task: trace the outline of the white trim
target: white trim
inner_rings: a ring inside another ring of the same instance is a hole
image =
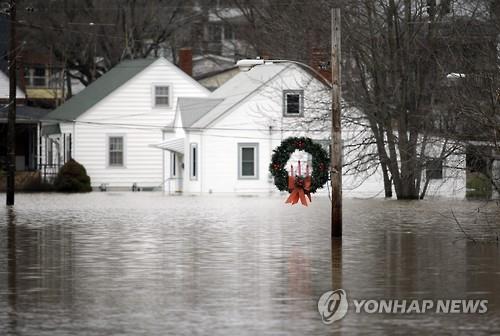
[[[106,144],[105,151],[106,160],[105,164],[106,168],[113,169],[123,169],[127,168],[127,137],[125,133],[108,133],[104,136],[106,136]],[[110,144],[110,138],[113,137],[121,137],[123,144],[122,142],[123,149],[122,147],[123,157],[123,164],[121,165],[111,165],[110,162],[110,154],[109,150]]]
[[[295,90],[289,89],[285,89],[287,90],[283,90],[283,116],[286,117],[303,117],[304,115],[304,90],[302,89]],[[299,97],[299,113],[289,113],[288,110],[288,99],[287,99],[289,95],[298,95]]]
[[[173,88],[171,83],[165,82],[155,82],[151,83],[151,107],[154,109],[167,109],[172,108],[173,104]],[[168,104],[166,105],[157,105],[156,102],[156,87],[168,87]]]
[[[259,179],[259,143],[238,143],[238,180],[252,180]],[[250,176],[245,175],[244,177],[243,175],[242,156],[242,149],[244,148],[253,148],[254,150],[254,175]]]

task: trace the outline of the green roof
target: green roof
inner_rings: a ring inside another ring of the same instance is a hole
[[[50,113],[44,117],[45,120],[60,121],[73,121],[115,90],[153,63],[158,59],[137,59],[135,60],[127,60],[120,63],[107,72],[80,92]]]
[[[213,108],[223,101],[224,99],[197,98],[179,98],[178,105],[180,110],[182,123],[183,127],[190,127],[198,120],[207,113]]]

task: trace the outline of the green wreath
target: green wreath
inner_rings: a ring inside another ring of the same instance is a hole
[[[313,142],[310,138],[302,137],[291,137],[282,141],[281,145],[275,149],[274,149],[269,169],[274,178],[274,182],[277,188],[281,191],[288,191],[288,176],[289,174],[285,167],[292,153],[296,150],[302,150],[312,155],[312,164],[311,185],[310,192],[314,193],[317,189],[322,188],[329,179],[329,166],[330,162],[328,153],[324,150],[322,146]]]

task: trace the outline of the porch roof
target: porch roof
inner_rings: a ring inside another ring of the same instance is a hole
[[[154,147],[169,151],[174,152],[181,154],[184,154],[184,148],[185,138],[172,138],[155,145],[151,145]]]
[[[46,135],[61,134],[60,124],[50,124],[48,125],[43,125],[41,131],[41,135]]]
[[[50,111],[49,109],[45,109],[41,108],[22,105],[16,105],[16,120],[19,122],[36,124],[46,116]],[[8,105],[0,109],[0,122],[6,122],[8,117]]]

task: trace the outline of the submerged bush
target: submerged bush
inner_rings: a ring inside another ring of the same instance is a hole
[[[54,182],[55,189],[60,192],[90,192],[92,189],[90,183],[90,178],[87,173],[84,167],[73,159],[71,159],[62,166]]]
[[[471,198],[490,199],[492,195],[493,188],[492,187],[492,181],[485,175],[481,173],[469,173],[466,183],[466,197]]]

